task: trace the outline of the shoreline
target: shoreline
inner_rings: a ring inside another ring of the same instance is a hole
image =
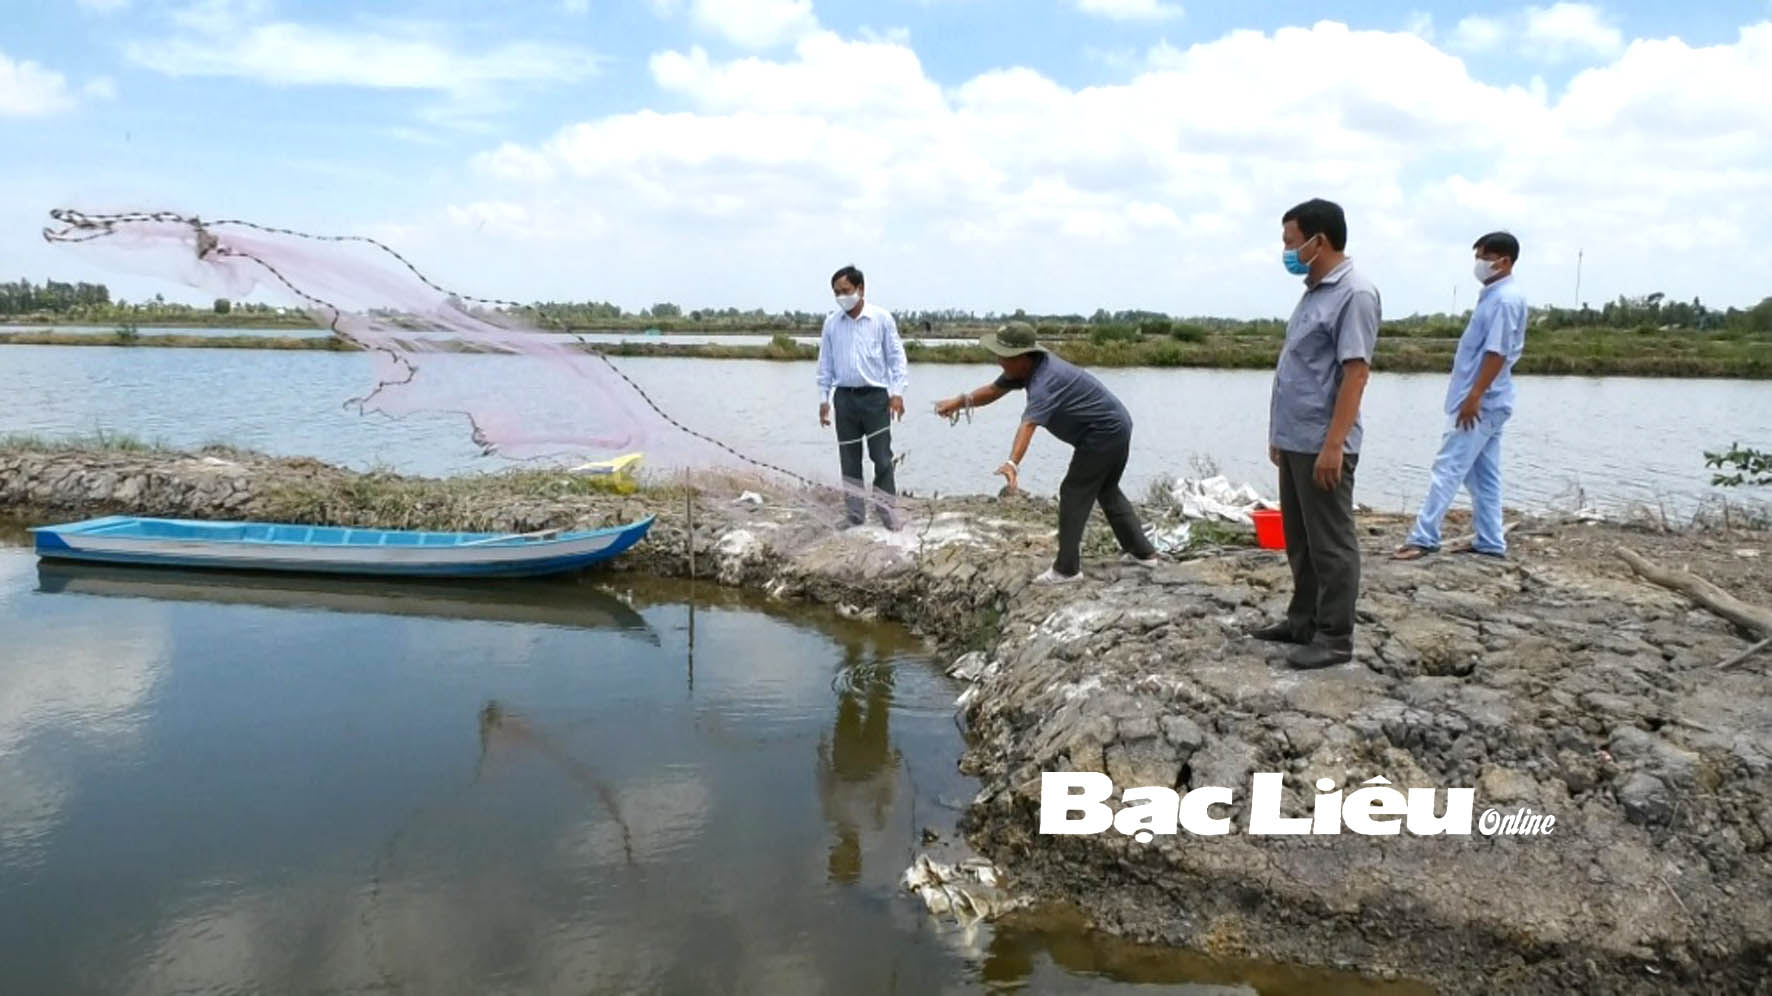
[[[1513,533],[1516,555],[1504,563],[1447,555],[1408,565],[1385,560],[1407,518],[1361,514],[1364,575],[1356,661],[1320,672],[1290,672],[1279,649],[1241,639],[1240,630],[1283,607],[1290,581],[1282,553],[1250,547],[1235,526],[1214,530],[1216,542],[1156,569],[1118,565],[1104,523],[1092,521],[1085,545],[1086,582],[1052,590],[1027,583],[1049,561],[1055,502],[1027,497],[942,499],[930,506],[920,551],[872,526],[836,534],[777,504],[698,503],[692,537],[680,489],[650,488],[620,496],[562,486],[559,472],[439,480],[358,473],[319,463],[220,449],[186,452],[0,447],[0,512],[51,521],[106,513],[512,531],[658,518],[650,536],[609,569],[676,578],[707,580],[902,623],[931,641],[969,688],[957,705],[968,745],[959,763],[985,787],[960,819],[969,846],[1004,869],[1017,893],[1074,905],[1110,934],[1199,950],[1432,982],[1443,993],[1759,993],[1772,960],[1772,664],[1715,667],[1747,644],[1731,625],[1634,575],[1615,553],[1619,545],[1700,573],[1747,602],[1772,605],[1772,533],[1762,530],[1663,532],[1618,524],[1529,519]],[[1309,784],[1326,776],[1345,789],[1378,774],[1410,787],[1476,787],[1477,810],[1530,808],[1558,817],[1553,839],[1254,837],[1242,833],[1252,772],[1285,772],[1287,816],[1310,813]],[[1227,838],[1037,835],[1040,771],[1100,771],[1117,785],[1234,786],[1239,800]]]
[[[1513,369],[1516,376],[1605,376],[1665,378],[1772,380],[1772,345],[1746,340],[1706,340],[1674,336],[1643,337],[1620,333],[1595,337],[1585,331],[1547,333],[1530,346]],[[1226,333],[1191,342],[1166,337],[1101,343],[1073,338],[1054,340],[1052,350],[1074,364],[1095,368],[1272,370],[1280,344],[1274,336]],[[0,345],[140,348],[250,349],[357,352],[361,349],[334,336],[139,334],[9,331],[0,325]],[[759,345],[700,343],[668,344],[669,334],[654,342],[600,343],[565,347],[612,357],[662,357],[816,362],[818,347],[785,341]],[[1378,372],[1443,374],[1451,368],[1457,340],[1381,334],[1373,368]],[[907,361],[912,364],[992,365],[995,357],[977,345],[924,345],[906,342]],[[489,352],[452,341],[427,342],[425,350],[463,354]],[[753,335],[757,332],[692,332],[696,335]]]

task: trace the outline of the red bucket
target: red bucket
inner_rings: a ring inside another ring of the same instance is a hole
[[[1258,546],[1268,549],[1286,549],[1281,511],[1273,509],[1256,509],[1251,512]]]

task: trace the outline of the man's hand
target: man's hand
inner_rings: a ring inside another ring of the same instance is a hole
[[[994,473],[1007,477],[1008,487],[1014,490],[1019,490],[1018,481],[1018,467],[1013,461],[1005,461]]]
[[[1480,420],[1482,395],[1474,393],[1463,402],[1457,414],[1457,425],[1462,430],[1468,430],[1474,427]]]
[[[894,395],[889,398],[889,411],[901,421],[903,419],[905,408],[902,396]]]
[[[1280,452],[1277,447],[1271,445],[1267,448],[1270,461],[1277,467],[1281,464]]]
[[[936,415],[943,417],[951,417],[964,407],[965,400],[963,396],[956,397],[938,402],[935,406]]]
[[[828,402],[820,404],[819,413],[820,426],[825,427],[829,427],[831,423],[830,418],[830,406]]]
[[[1343,463],[1343,452],[1340,446],[1326,443],[1317,458],[1314,470],[1314,479],[1319,488],[1326,490],[1332,490],[1337,487],[1342,477]]]

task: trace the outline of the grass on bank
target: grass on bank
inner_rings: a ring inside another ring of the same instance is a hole
[[[304,478],[294,474],[259,493],[261,513],[282,521],[371,527],[478,531],[503,528],[491,515],[494,508],[508,516],[512,505],[580,498],[631,498],[667,518],[682,515],[691,488],[676,476],[594,477],[564,473],[561,469],[519,469],[436,478],[405,476],[384,467],[358,472],[306,458],[299,461],[315,471]],[[89,435],[0,434],[0,458],[30,453],[140,454],[167,457],[209,456],[244,462],[267,459],[264,455],[217,440],[196,448],[172,446],[163,441],[101,430]],[[1772,503],[1711,494],[1687,516],[1670,513],[1668,505],[1638,502],[1604,518],[1607,522],[1629,528],[1665,533],[1772,529]],[[1222,548],[1255,546],[1253,528],[1245,524],[1194,520],[1182,556]],[[1172,495],[1173,477],[1155,481],[1139,505],[1147,523],[1164,532],[1182,522]],[[770,490],[767,484],[742,471],[700,476],[694,491],[700,496]],[[1118,547],[1105,523],[1095,516],[1086,530],[1084,550],[1088,556],[1119,557]],[[1586,517],[1589,503],[1581,489],[1548,510],[1551,517]],[[1214,477],[1218,470],[1209,459],[1192,467],[1196,478]],[[1509,509],[1510,520],[1521,513]]]
[[[1772,378],[1772,337],[1738,331],[1698,332],[1631,331],[1586,328],[1532,331],[1516,370],[1519,374],[1691,377]],[[1054,351],[1075,364],[1093,368],[1156,368],[1273,369],[1281,344],[1280,331],[1210,331],[1192,325],[1164,335],[1145,335],[1132,328],[1110,334],[1064,335],[1052,340]],[[37,332],[0,333],[0,344],[352,351],[357,348],[337,337],[206,336]],[[671,344],[667,342],[629,342],[586,347],[613,357],[681,357],[711,359],[816,360],[818,349],[781,332],[767,345]],[[1445,330],[1404,327],[1384,330],[1378,342],[1375,370],[1406,373],[1443,373],[1450,369],[1457,346],[1456,333],[1444,338]],[[907,359],[917,364],[946,363],[990,365],[995,357],[977,345],[928,345],[906,342]],[[427,344],[427,348],[464,352],[477,351],[462,344]]]

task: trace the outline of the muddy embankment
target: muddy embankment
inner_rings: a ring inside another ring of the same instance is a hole
[[[1241,636],[1283,609],[1291,583],[1281,554],[1224,547],[1152,569],[1117,564],[1102,525],[1093,524],[1084,583],[1052,589],[1027,584],[1051,557],[1052,505],[1033,499],[943,499],[895,535],[872,526],[837,534],[803,521],[765,496],[764,504],[698,501],[693,543],[696,576],[903,621],[936,641],[967,686],[956,708],[972,742],[960,764],[985,786],[962,820],[971,847],[998,863],[1021,895],[1072,902],[1103,928],[1132,939],[1425,980],[1444,993],[1770,993],[1772,982],[1772,651],[1720,669],[1750,644],[1746,631],[1635,575],[1616,553],[1620,545],[1708,578],[1746,602],[1772,606],[1772,534],[1748,531],[1673,534],[1610,524],[1527,520],[1514,533],[1509,561],[1446,554],[1413,564],[1385,560],[1405,525],[1394,517],[1362,516],[1366,553],[1355,661],[1317,672],[1290,671],[1281,648]],[[679,577],[689,574],[691,543],[682,493],[582,494],[557,476],[441,482],[358,475],[310,461],[280,461],[227,451],[198,454],[0,451],[0,514],[58,519],[108,513],[513,531],[659,517],[651,536],[612,569]],[[1319,781],[1349,795],[1377,776],[1396,787],[1441,790],[1475,788],[1474,813],[1554,815],[1549,835],[1249,835],[1254,776],[1284,773],[1283,817],[1310,817]],[[1159,834],[1144,844],[1119,832],[1070,836],[1038,834],[1041,772],[1105,772],[1116,787],[1232,788],[1229,835]]]

